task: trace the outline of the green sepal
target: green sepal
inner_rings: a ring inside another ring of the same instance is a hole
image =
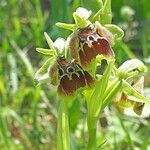
[[[134,73],[135,71],[142,72],[146,72],[147,71],[147,67],[143,64],[144,63],[137,59],[130,59],[132,60],[128,60],[121,65],[118,69],[118,76],[122,78],[126,78],[129,77],[130,74],[129,73],[130,73],[132,74],[130,75],[134,75],[131,73],[133,70]]]
[[[118,40],[122,38],[124,36],[124,32],[121,28],[116,25],[112,24],[107,24],[103,26],[107,29],[113,34],[114,40]]]
[[[71,31],[75,30],[76,26],[75,24],[70,24],[62,23],[58,22],[57,24],[56,22],[56,26],[57,26],[64,29],[71,30]]]
[[[53,42],[49,36],[45,31],[44,34],[44,35],[48,44],[50,48],[51,49],[55,49],[53,45]]]
[[[52,49],[48,49],[40,48],[36,48],[36,51],[45,55],[55,56],[56,55],[56,51]]]
[[[40,84],[40,82],[44,81],[42,80],[47,80],[49,77],[48,73],[48,69],[56,59],[56,57],[52,57],[48,59],[43,65],[35,74],[34,79],[36,86]]]

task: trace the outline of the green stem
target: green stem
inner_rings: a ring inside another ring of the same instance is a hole
[[[90,129],[89,132],[89,137],[88,141],[87,150],[95,150],[96,148],[96,128],[92,129]]]
[[[67,105],[66,107],[66,102],[65,100],[61,100],[60,103],[58,113],[57,129],[57,150],[70,150],[70,145],[69,130],[68,114]]]
[[[94,118],[93,122],[91,119],[89,119],[88,124],[88,129],[89,135],[88,142],[86,150],[95,150],[96,148],[96,124],[97,120],[96,122],[97,118],[96,120]]]

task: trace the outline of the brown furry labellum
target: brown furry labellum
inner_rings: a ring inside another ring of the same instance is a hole
[[[114,53],[111,47],[111,45],[106,37],[100,35],[99,30],[95,30],[97,29],[92,25],[90,23],[90,25],[83,29],[79,29],[78,34],[74,33],[77,31],[75,31],[70,40],[69,47],[70,45],[71,55],[72,57],[80,62],[82,66],[86,66],[91,63],[92,60],[95,59],[97,55],[103,55],[107,57],[113,58],[114,57]]]
[[[79,90],[81,88],[87,87],[91,87],[94,82],[94,80],[90,74],[86,71],[83,70],[80,65],[79,65],[73,60],[72,62],[68,62],[65,58],[61,58],[56,62],[55,62],[53,66],[50,69],[49,74],[52,79],[55,79],[51,81],[52,84],[57,82],[54,81],[58,80],[58,92],[60,95],[69,96],[74,96],[77,90]],[[57,75],[57,77],[54,76]]]

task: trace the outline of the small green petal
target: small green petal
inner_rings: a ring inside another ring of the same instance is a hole
[[[58,22],[57,24],[56,22],[56,26],[60,27],[61,28],[73,31],[76,27],[76,25],[74,24],[70,24],[62,23]]]
[[[45,55],[47,55],[54,56],[56,52],[54,51],[56,50],[50,49],[46,49],[40,48],[36,48],[36,51]]]

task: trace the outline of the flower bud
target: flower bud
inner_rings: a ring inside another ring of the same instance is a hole
[[[145,103],[138,99],[139,98],[134,97],[128,93],[124,92],[120,93],[117,93],[119,94],[115,97],[114,101],[118,110],[122,110],[120,109],[125,110],[127,108],[132,108],[134,112],[138,115],[141,115],[143,108]],[[136,81],[132,87],[135,88],[136,91],[143,95],[143,89],[144,77],[140,77],[142,78],[138,78],[140,79]]]

